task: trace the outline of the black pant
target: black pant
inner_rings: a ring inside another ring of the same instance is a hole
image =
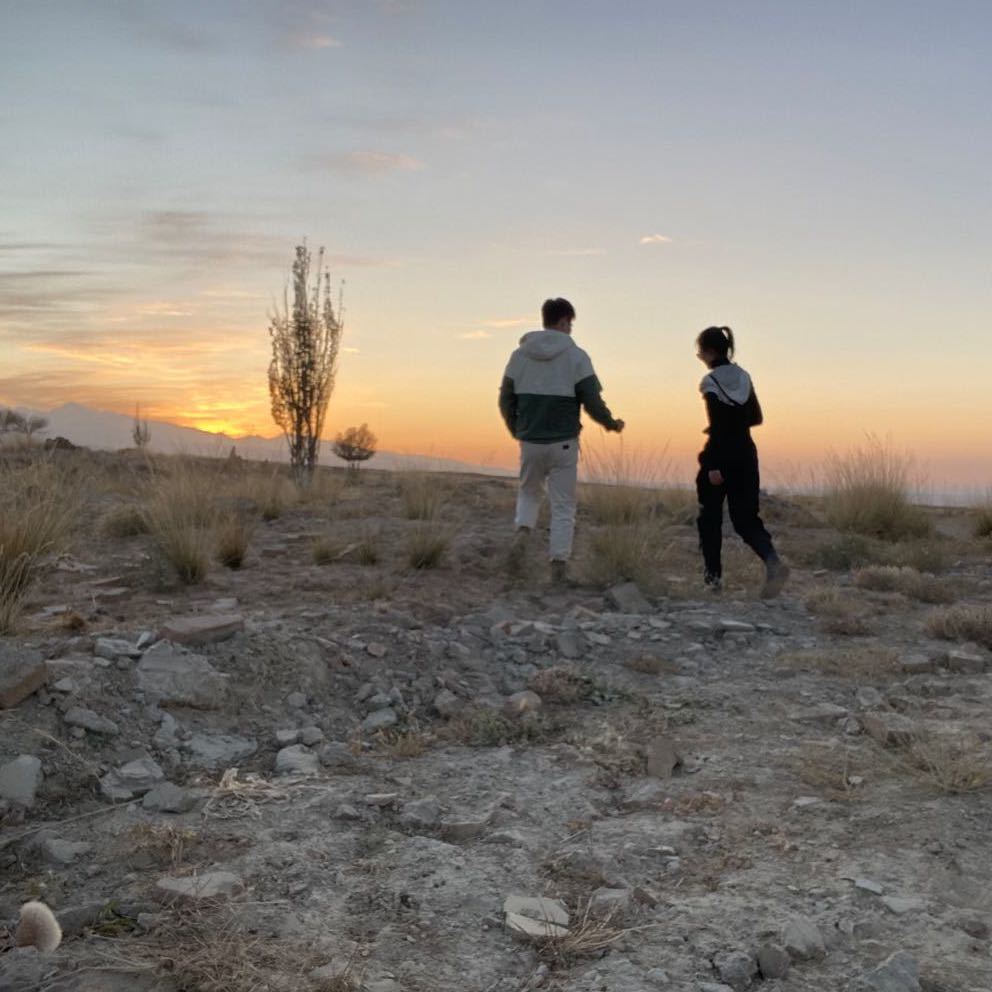
[[[701,468],[697,476],[696,483],[699,504],[698,531],[706,572],[719,577],[722,573],[721,559],[723,504],[726,497],[730,518],[735,530],[747,545],[764,561],[775,556],[773,542],[759,515],[759,474],[757,452],[729,465],[723,470],[724,484],[716,486],[709,481],[708,470]]]

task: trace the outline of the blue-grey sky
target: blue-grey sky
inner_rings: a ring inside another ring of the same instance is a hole
[[[811,462],[874,431],[918,452],[938,477],[977,485],[992,475],[980,462],[990,405],[981,388],[990,304],[992,201],[989,179],[992,6],[979,2],[840,2],[388,2],[49,2],[0,4],[0,119],[5,136],[0,193],[0,400],[44,408],[69,399],[123,411],[139,401],[155,415],[205,427],[273,433],[266,396],[267,312],[285,281],[295,242],[326,245],[333,277],[346,279],[347,339],[328,429],[367,420],[390,446],[508,463],[513,450],[494,413],[495,389],[509,350],[547,295],[567,295],[579,310],[575,336],[592,354],[614,409],[630,421],[632,443],[670,448],[678,461],[698,443],[700,413],[692,338],[710,322],[733,325],[769,416],[762,443],[779,463]]]

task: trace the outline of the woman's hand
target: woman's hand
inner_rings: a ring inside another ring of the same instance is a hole
[[[708,473],[708,478],[711,485],[720,486],[724,484],[724,478],[720,470],[710,470]]]

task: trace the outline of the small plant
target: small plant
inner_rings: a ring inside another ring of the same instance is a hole
[[[375,566],[381,561],[381,536],[379,532],[366,529],[363,529],[361,537],[355,548],[355,561],[364,566]]]
[[[786,653],[779,657],[778,664],[802,671],[813,671],[828,675],[869,681],[896,674],[899,670],[899,658],[897,652],[889,648],[868,644],[856,646],[825,650],[815,649]]]
[[[263,520],[269,522],[279,519],[283,514],[295,494],[291,482],[275,471],[258,485],[255,496]]]
[[[421,570],[437,568],[442,562],[450,546],[452,538],[451,530],[434,519],[427,519],[417,524],[408,534],[406,540],[406,559],[411,568]]]
[[[932,575],[923,573],[907,566],[870,566],[859,570],[854,575],[854,582],[858,587],[875,591],[898,592],[912,599],[934,604],[951,602],[955,596],[952,590],[947,584]]]
[[[912,740],[906,750],[906,757],[911,766],[930,784],[946,794],[963,794],[983,790],[992,786],[992,751],[974,735],[954,739],[931,737],[922,737]]]
[[[992,606],[984,605],[961,605],[948,607],[936,611],[927,619],[927,630],[933,635],[944,639],[974,641],[992,650]]]
[[[897,451],[877,438],[869,435],[864,446],[830,458],[827,464],[824,503],[829,522],[839,530],[890,540],[921,537],[930,533],[931,525],[926,513],[909,502],[909,489],[914,476],[914,465],[911,456]]]
[[[992,537],[992,502],[978,509],[975,516],[974,532],[976,537],[983,538]]]
[[[255,529],[255,520],[247,513],[238,511],[229,514],[219,522],[216,532],[216,560],[223,566],[236,570],[242,566]]]
[[[547,702],[574,703],[593,698],[597,693],[598,689],[593,679],[572,666],[552,666],[534,675],[528,682],[528,687]]]
[[[828,633],[839,635],[863,635],[871,632],[866,620],[865,612],[860,602],[836,588],[830,588],[816,591],[807,598],[806,603],[807,609],[819,617],[822,629]]]
[[[313,560],[316,565],[323,566],[332,564],[342,561],[354,547],[345,543],[329,534],[325,534],[317,538],[313,546]]]
[[[626,524],[608,524],[595,530],[589,542],[589,550],[584,570],[592,583],[606,587],[625,581],[633,581],[646,588],[652,588],[658,584],[658,568],[664,552],[661,542],[659,529],[653,521],[642,521],[638,523]]]
[[[150,442],[151,436],[150,428],[147,419],[142,419],[140,411],[140,404],[136,404],[133,424],[132,429],[132,439],[136,448],[140,450],[146,449]]]

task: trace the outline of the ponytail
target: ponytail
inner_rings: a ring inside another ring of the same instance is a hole
[[[700,333],[697,339],[697,347],[703,350],[713,351],[721,358],[732,358],[735,350],[734,336],[731,328],[724,326],[710,326]]]

